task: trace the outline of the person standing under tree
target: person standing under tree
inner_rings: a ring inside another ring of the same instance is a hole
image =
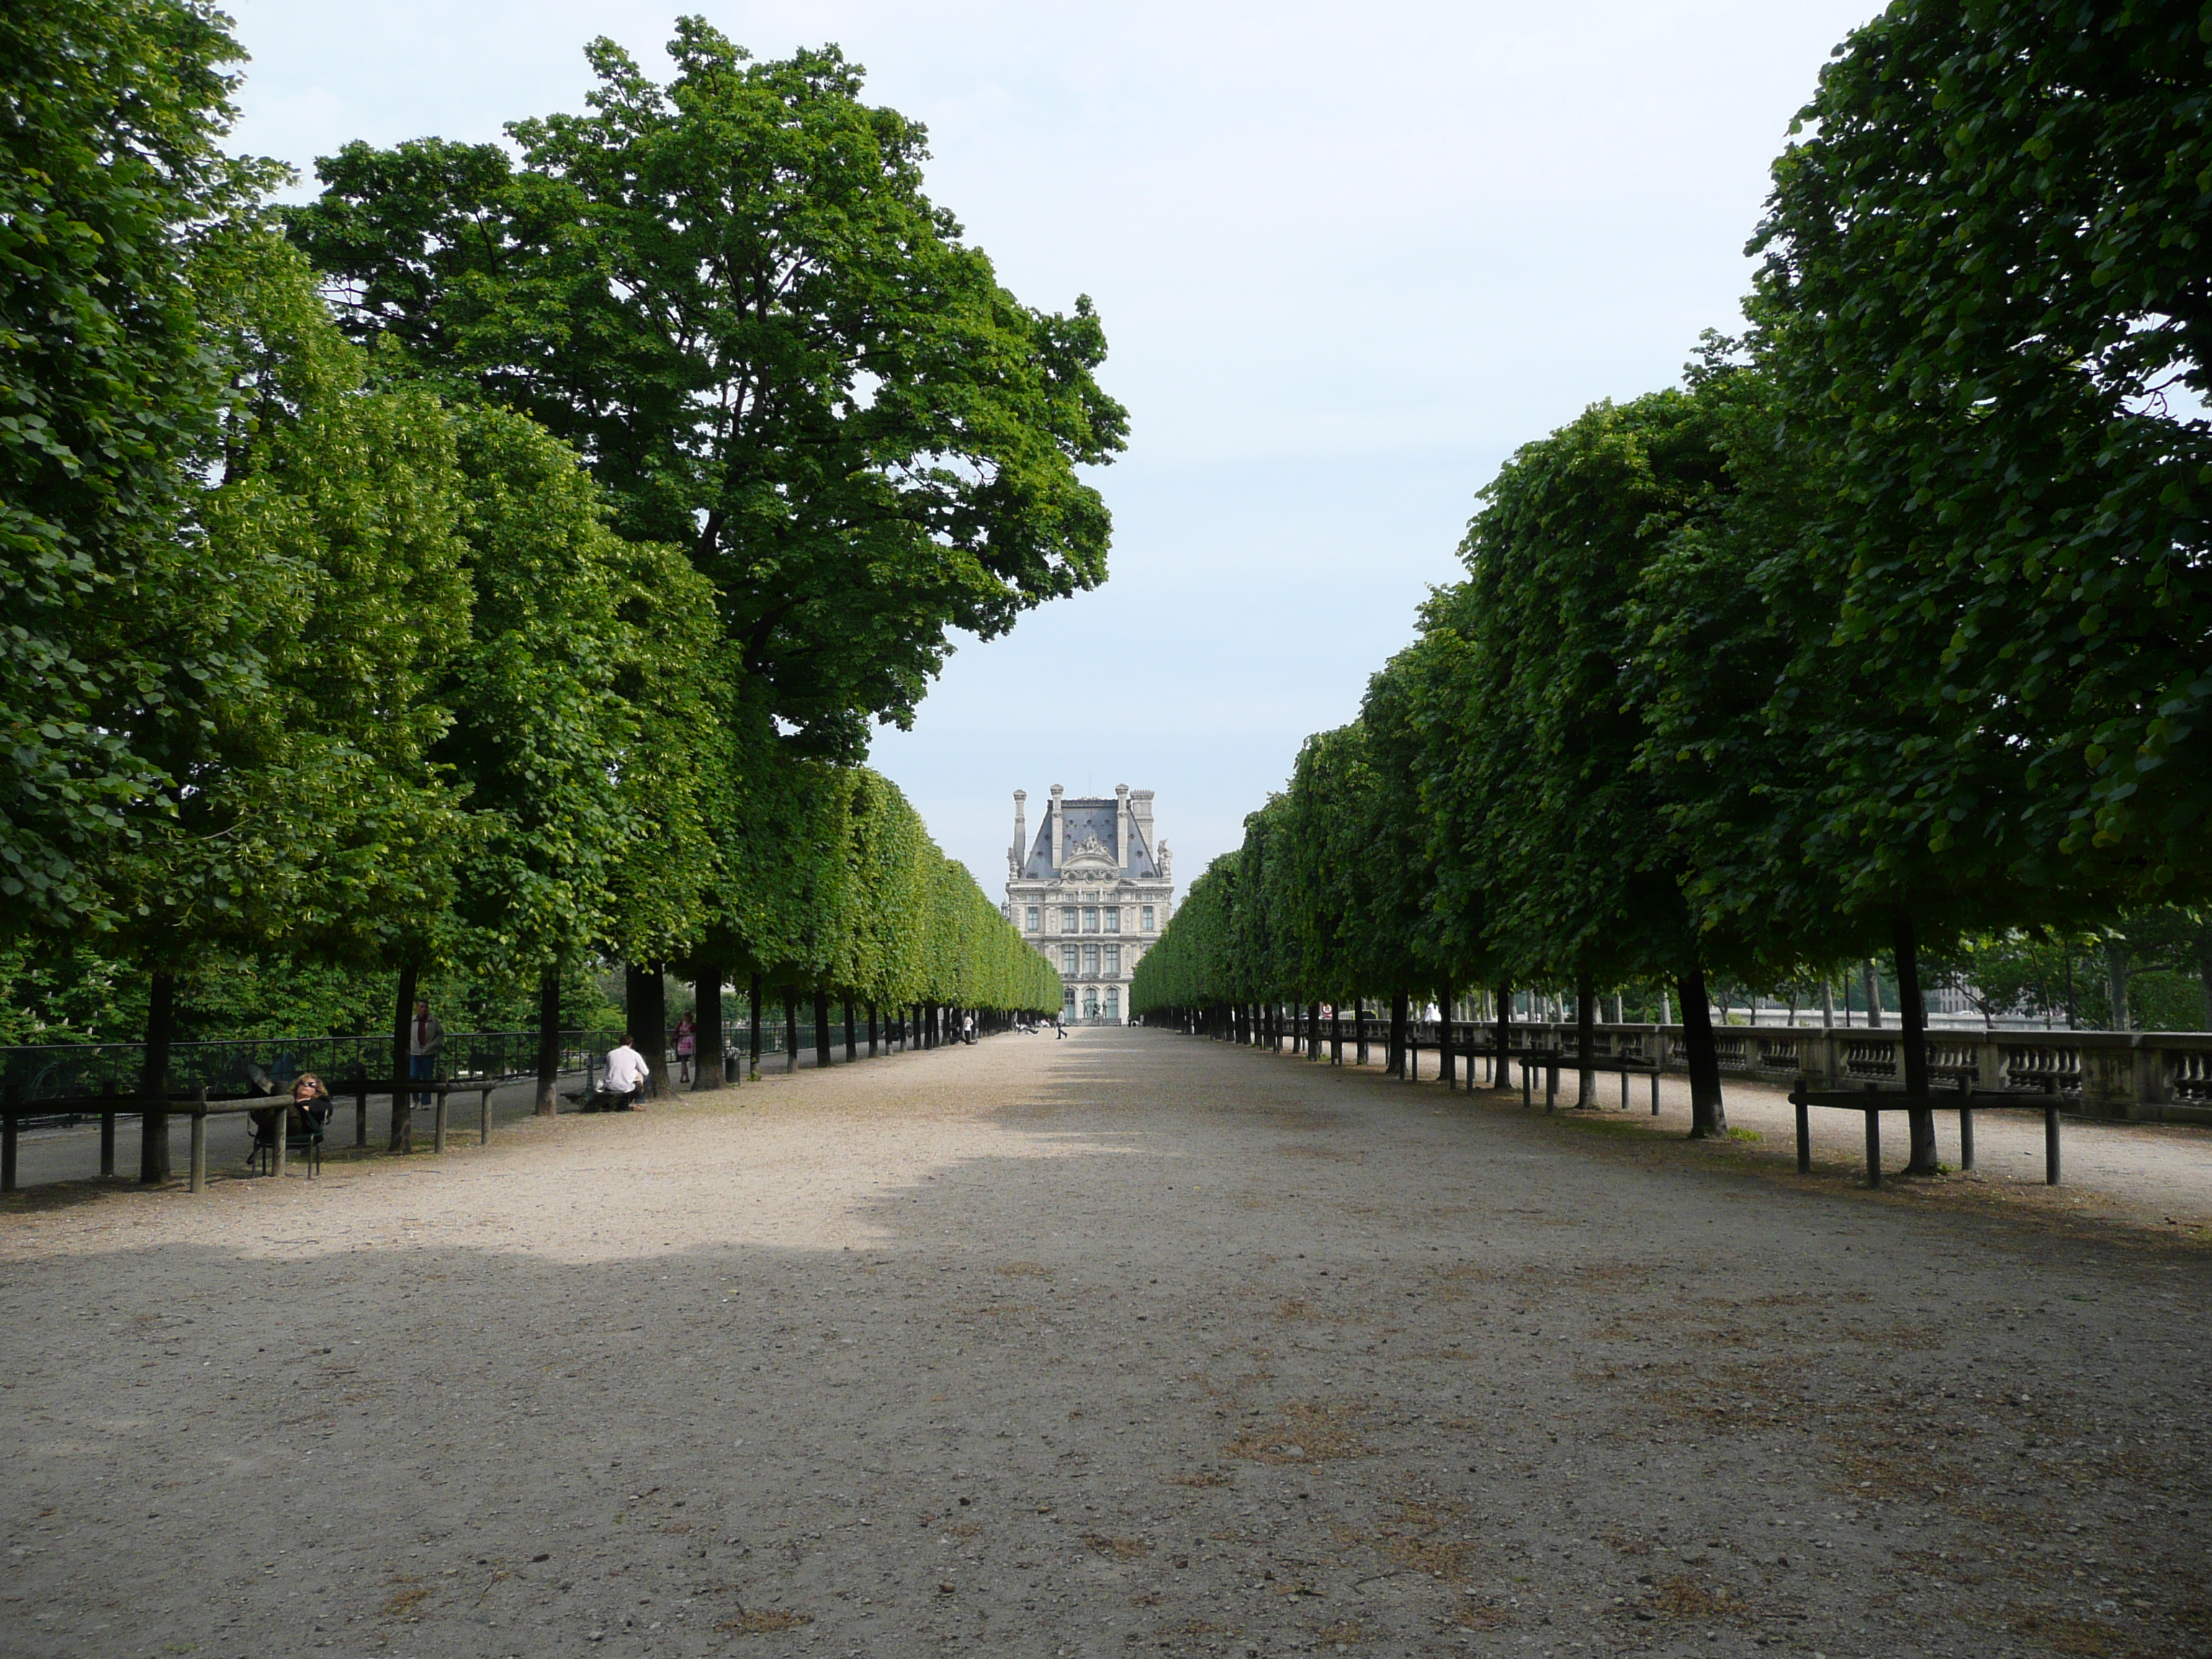
[[[692,1084],[691,1066],[696,1046],[696,1026],[694,1014],[688,1011],[680,1016],[672,1033],[672,1047],[679,1062],[681,1085],[688,1087]]]
[[[428,1000],[417,1000],[410,1029],[410,1070],[411,1078],[418,1082],[434,1080],[444,1034],[441,1022],[431,1011]],[[416,1105],[429,1105],[432,1097],[428,1091],[418,1091],[414,1097]]]

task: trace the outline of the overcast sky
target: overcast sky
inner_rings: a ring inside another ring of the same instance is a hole
[[[1477,492],[1504,457],[1601,398],[1626,398],[1673,382],[1704,327],[1734,328],[1769,164],[1833,45],[1880,8],[1869,0],[1461,0],[1455,3],[857,3],[696,5],[757,57],[833,40],[869,70],[868,95],[928,125],[931,187],[1024,302],[1058,310],[1091,294],[1112,345],[1102,380],[1132,411],[1131,449],[1097,477],[1116,521],[1110,580],[1097,592],[1045,607],[997,642],[963,642],[910,733],[884,732],[873,761],[906,789],[943,845],[1001,897],[1014,787],[1077,793],[1152,787],[1180,885],[1241,838],[1243,817],[1284,784],[1302,737],[1352,718],[1368,675],[1406,641],[1425,590],[1462,574],[1454,552]],[[239,144],[302,168],[349,139],[495,138],[506,120],[582,106],[586,40],[612,35],[661,77],[675,8],[624,0],[234,0],[250,64]]]

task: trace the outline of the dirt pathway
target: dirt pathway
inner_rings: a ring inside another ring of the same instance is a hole
[[[0,1650],[13,1655],[398,1656],[993,1654],[2197,1654],[2212,1650],[2202,1566],[2212,1525],[2205,1476],[2206,1258],[2174,1229],[2083,1229],[2064,1212],[1879,1194],[1773,1174],[1766,1142],[1705,1150],[1162,1033],[1101,1031],[902,1056],[626,1116],[522,1123],[481,1151],[331,1166],[321,1182],[230,1182],[208,1194],[52,1188],[0,1208],[0,1385],[15,1439],[0,1498]]]

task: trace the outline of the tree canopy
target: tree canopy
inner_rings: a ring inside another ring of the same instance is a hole
[[[623,535],[682,544],[714,584],[741,697],[834,757],[857,754],[869,716],[906,723],[959,629],[988,640],[1036,604],[1103,580],[1110,520],[1079,466],[1107,462],[1124,444],[1126,415],[1094,380],[1105,337],[1087,299],[1063,315],[1024,307],[921,187],[926,134],[917,123],[861,100],[861,71],[830,47],[760,63],[698,18],[684,18],[671,46],[677,76],[659,88],[611,41],[592,43],[591,111],[513,123],[519,165],[500,147],[424,140],[380,151],[356,143],[319,163],[323,197],[289,216],[292,235],[330,277],[355,337],[396,343],[426,376],[468,382],[573,442],[611,495]]]

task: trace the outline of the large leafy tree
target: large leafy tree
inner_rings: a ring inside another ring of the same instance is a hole
[[[196,0],[23,0],[0,11],[0,927],[84,928],[113,915],[100,866],[138,810],[160,802],[163,772],[144,740],[149,710],[187,720],[211,697],[251,685],[257,670],[250,644],[209,614],[225,612],[221,574],[208,568],[186,527],[191,483],[183,462],[216,416],[222,377],[203,337],[187,269],[192,237],[228,214],[263,174],[222,154],[239,50],[220,15]]]
[[[1457,635],[1458,704],[1448,725],[1456,761],[1429,803],[1446,842],[1445,861],[1482,872],[1489,883],[1485,933],[1496,958],[1521,978],[1547,975],[1576,982],[1587,1024],[1599,986],[1653,975],[1676,978],[1682,999],[1698,1134],[1723,1127],[1717,1059],[1705,1024],[1704,963],[1711,941],[1699,938],[1682,892],[1689,872],[1660,831],[1664,802],[1638,761],[1647,727],[1630,671],[1636,645],[1631,609],[1638,574],[1672,530],[1710,511],[1727,484],[1712,424],[1695,397],[1670,391],[1622,405],[1598,404],[1567,427],[1520,450],[1487,488],[1462,548],[1470,579],[1431,603],[1428,629]]]
[[[1087,300],[1063,316],[1022,306],[922,188],[923,129],[860,100],[861,73],[831,48],[759,64],[701,20],[678,23],[673,82],[658,88],[611,41],[589,48],[599,81],[587,112],[515,123],[520,167],[497,148],[425,141],[381,152],[357,143],[319,164],[325,195],[293,216],[292,233],[342,294],[349,328],[403,346],[426,373],[458,377],[534,417],[578,447],[613,498],[622,534],[683,544],[712,580],[742,696],[824,753],[855,753],[870,715],[906,720],[959,629],[988,639],[1037,602],[1093,586],[1103,577],[1109,519],[1078,466],[1107,461],[1122,445],[1126,416],[1092,379],[1105,343]]]
[[[451,658],[438,697],[453,714],[433,754],[462,790],[469,821],[455,902],[461,950],[490,975],[527,975],[538,987],[538,1111],[552,1112],[563,974],[604,952],[656,960],[695,934],[714,863],[704,809],[728,767],[727,744],[702,693],[702,669],[716,648],[708,586],[676,549],[614,535],[600,493],[571,449],[522,416],[478,404],[456,410],[457,455],[466,503],[460,530],[473,596],[468,642]]]
[[[2212,777],[2204,717],[2212,697],[2211,428],[2200,411],[2212,385],[2211,43],[2200,6],[2179,0],[1900,0],[1847,41],[1801,119],[1813,130],[1777,162],[1754,316],[1783,401],[1834,488],[1809,527],[1815,564],[1831,575],[1841,640],[1923,727],[1887,789],[1862,791],[1870,813],[1910,816],[1923,842],[1963,861],[2010,864],[2029,878],[2179,890],[2212,877]]]

